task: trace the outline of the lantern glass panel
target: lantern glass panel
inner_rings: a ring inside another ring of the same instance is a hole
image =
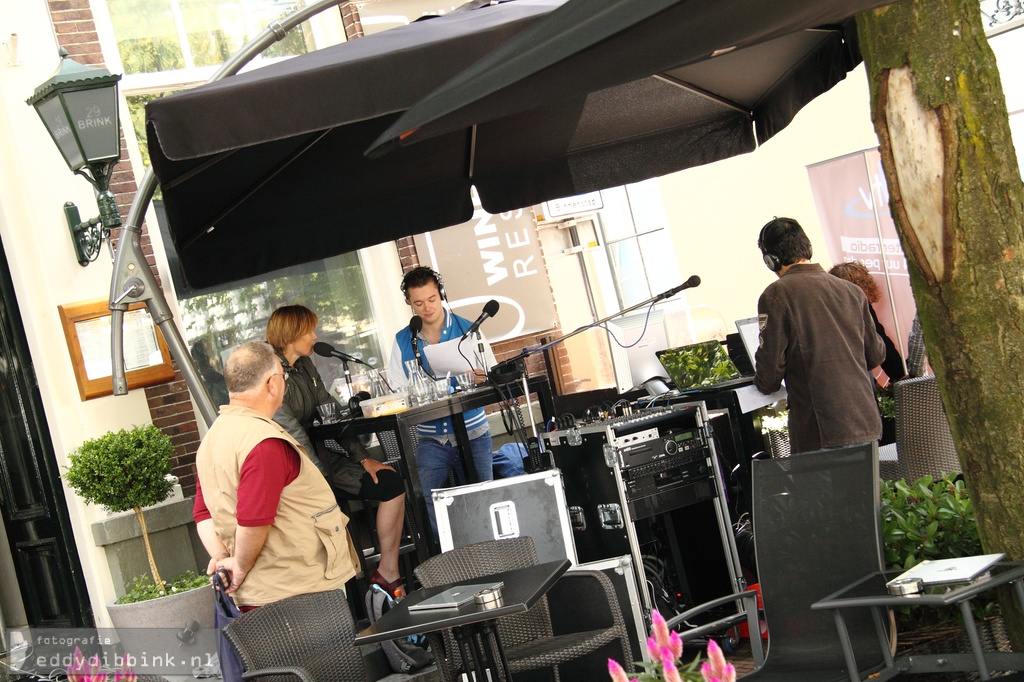
[[[69,115],[74,126],[83,152],[88,161],[105,160],[118,157],[120,153],[120,141],[116,83],[106,87],[65,92],[64,97]]]
[[[44,124],[71,170],[76,170],[84,165],[85,160],[78,146],[78,142],[61,104],[60,99],[55,93],[52,97],[37,105],[37,110]]]

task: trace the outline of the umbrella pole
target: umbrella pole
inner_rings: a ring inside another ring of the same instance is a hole
[[[213,423],[217,412],[196,366],[174,321],[169,306],[141,249],[141,223],[156,187],[155,176],[151,166],[146,170],[129,210],[127,219],[120,230],[110,288],[111,333],[112,386],[114,395],[126,395],[128,391],[123,355],[123,317],[130,304],[144,302],[155,323],[160,329],[207,427]],[[291,14],[278,22],[274,22],[226,61],[207,82],[214,82],[234,74],[269,46],[285,37],[287,31],[311,17],[329,8],[340,4],[346,0],[322,0]]]

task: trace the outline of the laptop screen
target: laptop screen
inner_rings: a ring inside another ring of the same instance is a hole
[[[759,346],[759,319],[757,316],[738,320],[735,323],[739,334],[752,364],[756,369],[755,354]]]
[[[740,378],[741,374],[729,357],[725,349],[719,341],[712,340],[657,352],[658,358],[679,391],[684,391],[700,387],[712,386],[735,379]]]

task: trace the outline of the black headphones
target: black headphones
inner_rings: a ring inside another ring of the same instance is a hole
[[[425,275],[434,281],[438,288],[441,298],[446,301],[447,297],[442,277],[439,273],[428,267],[424,266],[417,266],[404,275],[401,283],[400,288],[404,296],[408,299],[408,289],[410,279],[416,279],[421,278]]]
[[[768,268],[773,272],[778,272],[783,266],[778,256],[770,252],[766,249],[765,242],[766,232],[769,227],[774,223],[776,219],[774,219],[763,226],[759,234],[758,241],[758,246],[762,253],[763,257],[763,261]]]
[[[348,408],[352,414],[360,410],[360,402],[363,400],[367,400],[371,399],[371,395],[365,391],[359,391],[348,400]]]

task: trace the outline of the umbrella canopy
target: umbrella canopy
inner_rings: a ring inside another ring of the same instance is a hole
[[[581,192],[663,174],[749,151],[784,128],[805,104],[840,81],[860,60],[852,17],[859,12],[887,4],[887,0],[571,0],[416,104],[376,140],[367,155],[375,158],[397,149],[459,129],[483,128],[521,115],[531,109],[587,97],[570,145],[569,157],[584,160],[576,170],[575,189]],[[506,183],[496,195],[481,187],[482,206],[494,212],[512,208]],[[603,169],[607,178],[595,179],[601,165],[584,161],[587,156],[616,163],[616,169]],[[610,118],[608,112],[618,105],[620,115]]]
[[[194,287],[213,286],[471,219],[473,208],[471,186],[475,184],[484,207],[493,213],[559,197],[640,180],[749,151],[787,124],[799,107],[843,78],[858,60],[854,45],[844,41],[842,29],[802,30],[839,21],[880,1],[873,0],[734,0],[698,1],[636,0],[634,9],[621,15],[623,0],[515,0],[397,28],[155,101],[147,105],[147,131],[154,170],[161,184],[171,237],[187,282]],[[517,54],[534,43],[538,32],[551,37],[536,46],[554,45],[555,62],[545,69],[539,56],[517,64],[521,71],[475,65],[461,82],[471,86],[492,70],[505,74],[502,83],[483,92],[455,90],[473,104],[466,108],[438,92],[446,107],[430,110],[428,120],[441,114],[437,128],[415,123],[425,140],[370,160],[362,154],[409,107],[499,45],[507,45],[481,63],[504,63],[503,52]],[[573,39],[567,49],[555,40],[561,33]],[[646,4],[671,8],[651,13]],[[624,31],[608,33],[617,21]]]

